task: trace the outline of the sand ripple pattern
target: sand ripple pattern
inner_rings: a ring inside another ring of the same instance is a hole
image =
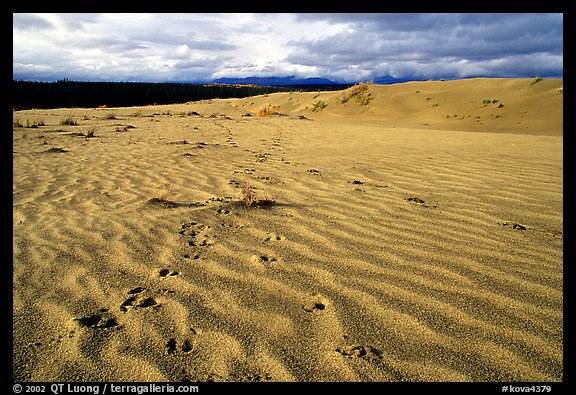
[[[43,153],[46,148],[40,141],[15,130],[13,192],[14,302],[14,380],[51,381],[184,381],[561,381],[563,377],[563,294],[562,137],[398,129],[281,117],[273,118],[209,115],[209,104],[194,109],[205,116],[182,114],[131,115],[134,109],[118,110],[116,123],[137,125],[125,133],[103,125],[99,137],[89,140],[54,132],[48,146],[63,146],[68,152]],[[240,203],[240,186],[247,182],[278,201],[269,208],[248,209]]]

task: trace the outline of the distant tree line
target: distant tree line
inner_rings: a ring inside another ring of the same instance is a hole
[[[248,85],[203,84],[183,83],[110,82],[77,82],[64,79],[54,82],[38,82],[13,80],[12,87],[12,104],[14,109],[49,108],[75,107],[88,108],[101,106],[116,107],[136,106],[156,104],[169,104],[218,98],[238,98],[283,91],[295,90],[295,88]]]

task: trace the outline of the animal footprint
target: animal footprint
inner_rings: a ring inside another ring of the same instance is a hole
[[[512,229],[517,230],[527,230],[527,226],[518,223],[507,221],[509,222],[499,223],[499,225],[512,228]]]
[[[172,272],[168,269],[161,269],[159,272],[159,276],[161,277],[174,276],[178,276],[180,273],[177,271],[172,271]]]
[[[266,255],[261,255],[260,257],[259,255],[259,260],[264,263],[272,262],[276,262],[278,261],[277,258],[273,257],[270,257]]]
[[[166,349],[167,353],[171,354],[175,352],[177,348],[177,345],[176,340],[172,338],[167,342]]]
[[[420,198],[416,197],[409,197],[404,199],[407,201],[412,202],[416,204],[420,205],[424,207],[432,207],[436,208],[437,206],[437,205],[429,203]]]
[[[136,307],[142,307],[144,308],[154,306],[158,304],[155,299],[151,298],[153,297],[149,297],[142,300],[137,304],[136,303]]]
[[[141,287],[136,287],[127,292],[130,295],[132,295],[121,304],[120,309],[123,312],[127,312],[129,308],[146,308],[154,306],[160,306],[157,302],[153,297],[144,295],[145,288]]]
[[[222,207],[221,207],[216,211],[218,214],[222,214],[226,215],[231,213],[230,210],[226,209]]]
[[[307,312],[312,313],[319,314],[327,308],[327,300],[323,297],[320,295],[315,295],[312,299],[303,304],[303,309]]]
[[[377,362],[382,360],[382,356],[380,351],[370,346],[366,346],[354,344],[355,345],[350,345],[339,347],[335,350],[344,356],[355,359],[356,358],[360,358],[368,360],[373,362]]]
[[[264,255],[254,255],[251,257],[251,261],[261,267],[262,267],[267,264],[268,265],[272,266],[274,264],[278,262],[278,258],[272,256]]]
[[[268,242],[281,241],[286,239],[286,237],[275,233],[269,233],[264,240],[264,242]]]
[[[57,337],[51,338],[47,343],[43,343],[39,341],[30,342],[27,346],[28,347],[34,349],[41,347],[46,345],[51,346],[58,344],[67,339],[73,338],[75,335],[76,330],[71,330],[65,335],[60,335]],[[78,321],[81,319],[74,319]]]
[[[167,354],[172,354],[178,351],[178,347],[176,339],[172,338],[167,342],[166,349]],[[193,345],[191,341],[186,339],[182,344],[180,348],[181,352],[188,353],[193,350]]]
[[[184,236],[189,236],[188,245],[193,247],[198,246],[210,246],[215,244],[214,240],[215,236],[212,231],[212,228],[208,225],[204,225],[194,222],[183,224],[179,233]]]
[[[78,321],[81,326],[86,327],[90,327],[96,329],[106,329],[115,327],[119,326],[119,325],[115,317],[113,317],[108,313],[108,309],[102,309],[99,314],[96,314],[82,317],[74,320]]]
[[[200,254],[195,254],[191,256],[191,255],[186,253],[183,257],[187,259],[193,258],[192,259],[196,260],[200,258]]]

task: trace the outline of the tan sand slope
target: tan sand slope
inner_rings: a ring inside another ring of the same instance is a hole
[[[13,379],[20,381],[536,381],[563,381],[563,307],[562,80],[476,80],[415,83],[369,87],[373,100],[367,105],[336,100],[347,92],[285,93],[241,99],[133,108],[28,110],[13,113],[22,126],[13,131]],[[251,184],[259,197],[277,200],[271,207],[250,209],[243,205],[241,186]],[[257,118],[256,111],[270,104],[281,114]],[[497,98],[503,107],[482,104],[483,98]],[[311,109],[320,99],[328,103],[321,111]],[[60,125],[69,116],[78,125]]]
[[[513,133],[555,135],[562,135],[563,125],[562,109],[563,93],[563,81],[559,79],[492,79],[477,78],[468,80],[413,82],[389,85],[369,85],[369,92],[372,98],[368,105],[359,105],[357,101],[350,97],[350,89],[345,91],[290,94],[276,94],[241,100],[252,112],[269,105],[275,106],[279,113],[300,114],[324,119],[359,118],[364,122],[369,120],[381,126]],[[323,110],[313,112],[314,104],[323,101],[327,104]]]

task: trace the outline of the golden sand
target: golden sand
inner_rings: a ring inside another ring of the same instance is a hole
[[[386,86],[369,85],[370,101],[366,106],[346,97],[349,91],[284,93],[229,100],[212,100],[175,105],[97,109],[16,110],[13,138],[13,380],[24,381],[563,381],[563,80],[473,79],[469,80],[416,82]],[[242,186],[251,185],[257,197],[274,202],[264,207],[247,207],[242,201]],[[272,116],[255,116],[265,107],[274,109]],[[60,125],[65,117],[72,117],[78,125]]]

